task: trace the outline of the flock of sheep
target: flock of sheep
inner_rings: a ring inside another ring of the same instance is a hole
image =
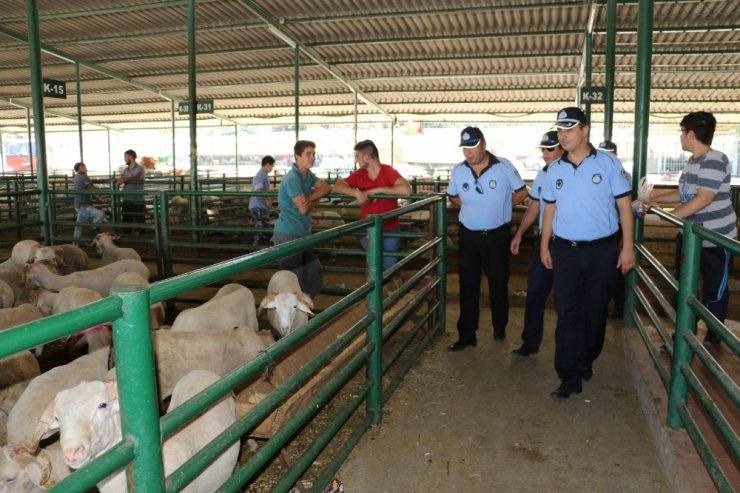
[[[41,492],[108,450],[121,439],[121,421],[111,346],[112,340],[110,323],[88,328],[78,335],[77,346],[86,344],[89,353],[41,374],[38,359],[44,348],[21,352],[0,361],[0,492]],[[160,303],[151,308],[152,333],[160,400],[170,397],[169,412],[232,370],[242,365],[275,342],[272,331],[259,330],[255,297],[249,289],[240,284],[227,284],[203,305],[181,311],[168,329],[164,324],[164,310]],[[77,308],[108,296],[112,288],[121,285],[148,285],[149,270],[134,249],[116,247],[112,233],[101,233],[92,241],[102,260],[99,268],[88,270],[87,253],[73,245],[45,246],[31,240],[22,240],[14,246],[10,257],[0,265],[0,330]],[[225,398],[167,439],[163,445],[165,473],[169,474],[236,420],[234,397]],[[290,271],[278,271],[272,277],[259,307],[267,311],[267,318],[275,333],[282,337],[306,323],[313,310],[312,299],[301,292],[297,277]],[[183,491],[206,492],[223,483],[233,471],[239,455],[238,441],[216,460]],[[97,486],[102,493],[126,491],[125,472],[119,471],[102,480]],[[58,441],[50,439],[58,433]]]

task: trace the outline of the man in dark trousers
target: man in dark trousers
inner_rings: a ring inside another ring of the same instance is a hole
[[[598,151],[588,142],[589,128],[585,115],[579,107],[567,107],[558,112],[555,126],[558,130],[558,139],[565,152],[562,157],[549,166],[543,196],[546,206],[544,211],[540,255],[544,266],[553,270],[558,318],[556,334],[555,368],[562,383],[551,394],[552,398],[563,399],[582,391],[582,381],[592,379],[592,363],[599,355],[603,347],[609,298],[615,281],[613,270],[616,265],[624,274],[634,266],[633,221],[631,202],[631,184],[619,160],[612,154]],[[621,249],[617,233],[621,219],[623,235]]]
[[[511,254],[518,255],[523,234],[538,220],[538,226],[534,240],[534,253],[530,262],[525,306],[524,325],[521,337],[523,342],[521,346],[511,353],[524,357],[537,353],[543,336],[544,316],[545,305],[553,283],[553,277],[552,270],[545,268],[540,259],[540,235],[542,228],[542,214],[545,204],[541,199],[543,187],[546,183],[546,173],[550,164],[561,157],[563,150],[559,143],[557,136],[557,131],[549,131],[542,136],[539,146],[545,165],[538,173],[533,182],[529,195],[531,200],[519,226],[510,244]]]

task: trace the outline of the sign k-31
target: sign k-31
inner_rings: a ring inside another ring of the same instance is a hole
[[[43,78],[42,83],[43,81],[43,96],[61,99],[66,99],[67,95],[66,87],[66,83],[67,82]]]
[[[196,114],[204,114],[213,113],[214,109],[214,104],[213,100],[199,100],[196,104]],[[189,102],[185,101],[178,104],[178,111],[179,115],[185,115],[189,114]]]

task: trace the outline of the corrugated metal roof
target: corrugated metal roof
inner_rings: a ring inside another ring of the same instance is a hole
[[[294,49],[270,27],[272,23],[301,44],[299,89],[301,118],[338,117],[350,122],[354,109],[354,90],[361,91],[358,112],[365,118],[388,119],[381,113],[464,120],[472,115],[550,120],[552,112],[575,101],[583,68],[585,36],[593,13],[592,86],[605,85],[606,5],[582,0],[303,0],[199,0],[196,4],[197,97],[214,100],[217,115],[246,125],[259,119],[290,119],[294,112]],[[45,98],[46,126],[74,125],[77,111],[75,60],[80,62],[82,116],[85,122],[120,128],[142,125],[168,125],[172,98],[184,100],[188,95],[187,1],[181,0],[38,0],[43,77],[67,81],[68,100]],[[723,114],[722,120],[740,122],[740,1],[656,1],[653,11],[651,112],[668,115],[703,109]],[[32,105],[25,2],[0,0],[0,129],[15,131],[26,125],[26,107]],[[638,2],[625,1],[617,3],[615,121],[630,121],[634,112]],[[593,104],[594,122],[599,120],[603,107]],[[364,103],[364,97],[373,101],[380,109]]]

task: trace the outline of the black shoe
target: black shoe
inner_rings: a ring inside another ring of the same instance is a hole
[[[494,332],[494,340],[498,341],[502,341],[506,338],[506,334],[505,329],[495,329]]]
[[[451,352],[455,352],[460,351],[464,349],[469,346],[476,347],[477,345],[477,340],[468,341],[464,341],[458,340],[458,341],[448,346],[447,350]]]
[[[716,347],[721,344],[721,338],[710,330],[708,330],[703,340],[703,346],[709,348]]]
[[[533,354],[537,354],[538,352],[538,348],[533,348],[524,344],[519,348],[517,349],[512,351],[512,354],[515,354],[524,357],[526,357]]]
[[[561,383],[560,387],[559,387],[550,393],[550,396],[555,399],[567,399],[572,394],[580,394],[582,391],[582,386],[579,384],[571,384]]]
[[[584,381],[588,381],[592,378],[593,374],[592,367],[593,366],[589,365],[585,367],[584,368],[582,372],[582,378]]]

